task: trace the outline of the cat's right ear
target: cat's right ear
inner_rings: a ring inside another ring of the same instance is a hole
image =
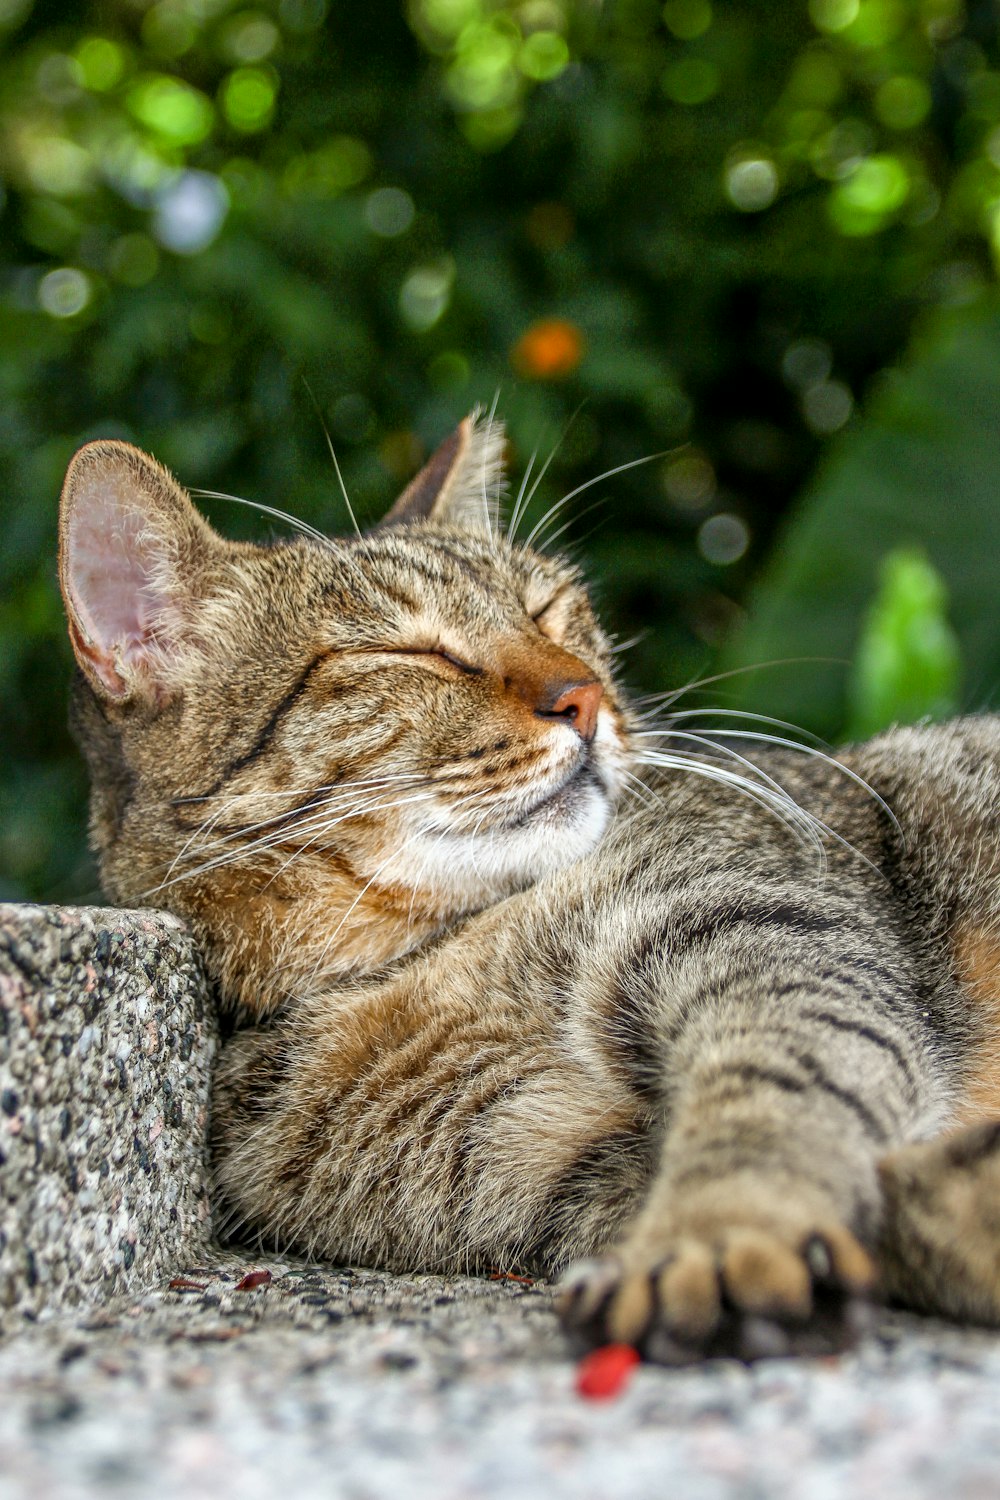
[[[424,521],[490,534],[497,527],[501,494],[504,484],[504,425],[492,416],[484,418],[477,409],[462,421],[450,436],[446,438],[396,501],[379,525],[390,526]]]
[[[192,581],[210,548],[223,545],[196,511],[186,493],[160,464],[131,445],[120,441],[96,441],[80,449],[69,465],[61,496],[59,570],[72,645],[78,663],[96,693],[108,702],[121,703],[135,699],[159,706],[172,696],[192,593]]]

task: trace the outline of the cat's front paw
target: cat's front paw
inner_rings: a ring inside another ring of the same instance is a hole
[[[736,1226],[709,1238],[681,1237],[654,1256],[643,1246],[625,1244],[616,1255],[571,1266],[561,1280],[556,1302],[563,1324],[579,1344],[631,1343],[653,1362],[679,1364],[710,1357],[731,1356],[747,1360],[792,1354],[827,1354],[848,1347],[869,1324],[874,1267],[865,1250],[848,1230],[837,1224],[810,1229],[794,1244],[757,1227]]]

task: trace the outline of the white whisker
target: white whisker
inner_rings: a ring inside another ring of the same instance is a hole
[[[792,833],[803,847],[810,847],[817,856],[821,869],[825,863],[825,853],[821,838],[810,815],[806,814],[786,792],[776,793],[766,786],[725,768],[690,756],[663,754],[656,752],[646,752],[639,763],[662,769],[681,770],[736,789],[769,812]]]
[[[316,528],[286,512],[271,506],[226,493],[196,487],[191,493],[204,497],[231,501],[285,522],[303,534],[318,542],[323,547],[331,550],[335,549],[335,543]]]
[[[852,781],[871,798],[886,815],[897,833],[902,837],[902,828],[891,807],[870,783],[838,759],[813,745],[758,731],[723,728],[717,731],[706,729],[695,732],[694,737],[704,744],[718,744],[706,736],[717,733],[728,739],[734,738],[779,746],[819,760]],[[740,711],[728,710],[695,709],[672,715],[672,720],[697,716],[718,714],[737,717]],[[680,732],[668,727],[653,730],[634,732],[634,739],[676,737]],[[798,733],[796,726],[762,715],[748,714],[739,716],[789,728]]]
[[[331,808],[335,801],[341,801],[350,791],[363,786],[368,793],[376,787],[384,790],[403,780],[411,782],[427,779],[404,773],[397,778],[366,778],[353,782],[333,783],[313,788],[304,787],[296,789],[294,795],[300,795],[304,791],[309,791],[314,799],[298,808],[283,811],[256,822],[228,830],[223,836],[212,843],[200,845],[196,852],[201,855],[246,837],[250,834],[274,824],[287,823],[299,812],[306,814]],[[178,864],[198,835],[209,830],[233,803],[247,797],[257,799],[262,796],[275,795],[288,796],[288,792],[260,793],[245,792],[228,799],[218,811],[200,825],[175,858],[167,874]],[[325,793],[332,794],[321,801]]]
[[[597,484],[618,474],[666,456],[666,451],[645,456],[617,466],[576,487],[554,504],[535,526],[523,543],[525,548],[529,548],[540,530],[552,517],[577,496]]]
[[[634,701],[640,706],[659,705],[660,709],[665,709],[688,693],[693,692],[726,680],[749,673],[780,667],[823,664],[828,665],[845,665],[843,659],[830,657],[799,657],[778,659],[736,668],[695,680],[669,691],[641,696]],[[737,709],[724,712],[738,712]]]
[[[512,510],[506,533],[508,540],[512,540],[514,536],[521,517],[521,506],[538,452],[537,447],[532,453],[529,459],[523,475],[521,484]]]
[[[356,535],[360,539],[362,535],[346,487],[331,437],[318,402],[307,380],[303,375],[303,380],[317,413],[331,457],[340,489],[348,514]]]
[[[377,797],[352,806],[331,819],[328,808],[317,810],[313,816],[300,823],[239,845],[228,852],[164,881],[143,895],[150,897],[174,885],[191,880],[219,868],[243,861],[279,846],[287,846],[292,837],[300,837],[321,827],[324,832],[337,824],[357,817],[366,812],[387,810],[413,800],[421,800],[431,794],[421,792],[412,797],[382,804]]]
[[[596,501],[584,508],[581,512],[572,514],[570,518],[549,535],[545,535],[545,526],[539,532],[535,542],[536,548],[551,547],[572,527],[578,525],[583,518],[607,504],[608,497],[602,496]],[[587,535],[591,535],[598,528],[594,527]]]

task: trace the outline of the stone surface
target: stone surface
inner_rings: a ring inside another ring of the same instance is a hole
[[[209,1242],[203,1129],[214,1034],[202,979],[183,928],[159,914],[0,908],[0,1224],[0,1288],[10,1304],[0,1352],[0,1500],[100,1500],[149,1495],[161,1500],[320,1500],[881,1500],[993,1500],[1000,1492],[1000,1336],[886,1313],[853,1353],[819,1361],[715,1362],[683,1371],[641,1367],[616,1399],[597,1402],[576,1393],[574,1361],[554,1320],[547,1286],[520,1279],[401,1277],[219,1250]]]
[[[585,1400],[574,1391],[574,1367],[552,1317],[547,1288],[510,1281],[387,1276],[226,1255],[174,1268],[182,1282],[86,1315],[59,1316],[24,1329],[0,1348],[0,1495],[6,1500],[105,1500],[149,1495],[159,1500],[320,1500],[799,1500],[993,1500],[1000,1491],[1000,1341],[992,1335],[891,1315],[852,1354],[820,1361],[768,1361],[751,1368],[726,1360],[683,1371],[641,1367],[616,1400]],[[236,1289],[245,1272],[270,1268],[272,1283],[247,1292]]]
[[[205,1142],[210,1071],[215,1047],[215,1021],[204,980],[187,933],[177,920],[160,913],[0,905],[0,1322],[15,1322],[24,1312],[99,1300],[123,1288],[148,1286],[175,1257],[196,1254],[208,1242],[209,1204]]]

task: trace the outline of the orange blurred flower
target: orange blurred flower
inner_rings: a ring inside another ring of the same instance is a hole
[[[511,350],[511,362],[518,374],[527,378],[550,380],[565,378],[578,367],[583,357],[585,345],[582,331],[572,322],[558,317],[538,320],[528,328]]]

